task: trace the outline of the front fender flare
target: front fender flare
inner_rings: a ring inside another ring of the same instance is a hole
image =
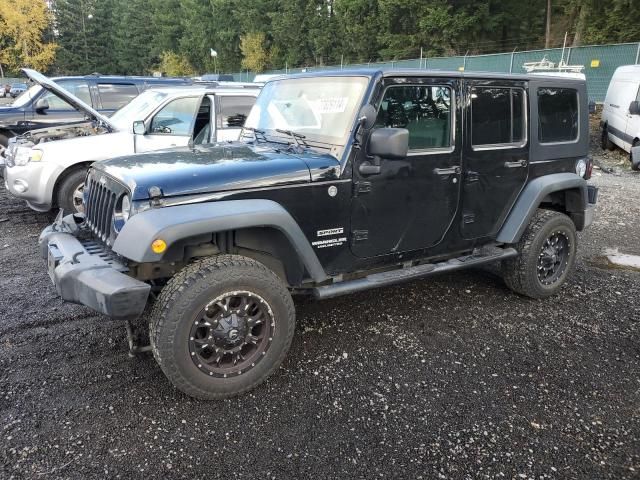
[[[502,227],[496,239],[498,242],[510,244],[518,241],[526,228],[535,212],[545,197],[554,192],[575,189],[580,191],[582,211],[586,210],[588,202],[588,193],[586,180],[574,173],[567,172],[542,176],[534,179],[524,188]]]
[[[114,242],[113,251],[127,259],[141,263],[157,262],[161,260],[163,255],[153,252],[150,247],[153,240],[160,238],[170,246],[177,241],[197,235],[227,231],[252,227],[272,227],[282,232],[291,244],[313,280],[320,283],[328,278],[309,242],[297,223],[281,205],[271,200],[249,199],[245,200],[233,200],[159,208],[145,211],[133,216],[124,226]]]

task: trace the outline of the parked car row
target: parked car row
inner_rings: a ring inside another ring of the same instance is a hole
[[[55,82],[34,71],[26,70],[27,74],[48,96],[57,98],[59,103],[67,104],[86,118],[85,122],[33,130],[12,141],[5,154],[6,168],[5,179],[8,190],[15,196],[25,199],[30,207],[40,212],[60,207],[69,212],[82,212],[82,194],[86,173],[91,163],[119,156],[181,146],[231,140],[236,140],[260,88],[211,87],[204,84],[166,88],[150,87],[109,118]]]
[[[224,87],[195,86],[147,90],[109,118],[35,71],[26,72],[45,92],[52,92],[88,116],[85,123],[32,131],[12,140],[6,154],[5,181],[9,190],[40,210],[63,206],[55,222],[42,232],[38,246],[59,296],[126,323],[131,352],[151,351],[165,375],[178,389],[197,398],[216,399],[244,393],[264,381],[283,362],[296,327],[292,294],[307,294],[322,299],[489,263],[499,263],[506,285],[519,294],[539,299],[558,293],[573,270],[577,255],[577,233],[593,223],[598,190],[587,182],[591,174],[586,83],[581,79],[527,75],[423,71],[346,70],[273,78],[259,90]],[[130,322],[149,308],[149,345],[137,345]]]

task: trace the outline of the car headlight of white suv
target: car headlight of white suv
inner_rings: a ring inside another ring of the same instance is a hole
[[[43,151],[38,149],[33,148],[24,146],[18,146],[15,151],[11,163],[16,166],[24,166],[31,162],[38,162],[42,160],[43,156]]]

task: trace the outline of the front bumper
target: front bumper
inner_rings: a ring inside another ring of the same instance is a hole
[[[61,218],[60,214],[55,223],[44,229],[39,238],[39,245],[42,256],[47,261],[48,271],[52,281],[63,300],[84,305],[98,312],[117,319],[133,319],[139,317],[145,308],[150,290],[150,286],[125,274],[126,267],[108,254],[101,245],[90,240],[81,241],[79,238],[85,233],[78,225],[77,217],[71,215]]]
[[[52,173],[51,166],[43,162],[30,162],[26,165],[9,167],[8,165],[4,165],[4,176],[5,186],[11,194],[26,201],[32,209],[39,211],[47,211],[51,209],[52,203],[52,190],[50,187]]]

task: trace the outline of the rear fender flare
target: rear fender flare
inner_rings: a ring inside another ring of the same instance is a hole
[[[570,209],[569,213],[582,213],[586,210],[588,202],[587,182],[581,177],[574,173],[557,173],[536,178],[529,183],[523,190],[500,230],[496,239],[499,242],[509,244],[514,243],[519,240],[535,212],[546,197],[552,193],[562,191],[571,190],[580,192],[578,198],[574,199],[566,206]]]

